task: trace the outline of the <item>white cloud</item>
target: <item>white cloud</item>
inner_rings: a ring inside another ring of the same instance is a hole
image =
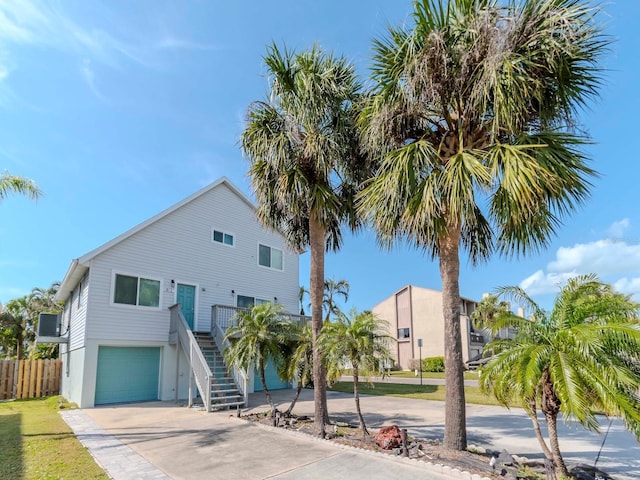
[[[519,286],[523,289],[530,295],[539,295],[543,294],[556,293],[562,285],[563,285],[572,277],[576,276],[575,272],[552,273],[545,273],[540,269],[533,274],[520,282]]]
[[[615,290],[622,293],[634,296],[637,301],[640,296],[640,277],[636,277],[632,278],[623,277],[613,283]]]
[[[559,272],[596,273],[601,276],[612,274],[622,274],[636,272],[640,272],[640,244],[628,244],[622,241],[600,240],[584,244],[577,244],[571,247],[560,247],[556,253],[556,260],[551,262],[547,266],[548,272]]]
[[[619,221],[614,222],[608,229],[608,234],[612,237],[618,239],[622,238],[624,234],[630,227],[630,219],[626,218]]]
[[[556,251],[555,259],[547,264],[546,269],[537,271],[520,282],[520,286],[532,295],[556,293],[559,287],[565,284],[568,279],[578,275],[594,273],[602,280],[612,284],[617,291],[636,296],[640,296],[640,243],[632,243],[619,239],[631,227],[628,218],[612,223],[606,233],[618,239],[611,240],[599,240],[587,243],[581,243],[568,247],[561,247]]]

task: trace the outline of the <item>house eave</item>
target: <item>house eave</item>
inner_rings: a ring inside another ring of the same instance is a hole
[[[74,259],[71,264],[54,298],[54,300],[58,302],[62,301],[66,301],[80,281],[85,275],[90,268],[86,265],[81,263],[78,259]]]

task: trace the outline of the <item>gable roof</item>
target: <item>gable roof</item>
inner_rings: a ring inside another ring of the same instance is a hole
[[[221,178],[143,222],[137,225],[111,240],[76,259],[72,260],[71,264],[55,296],[55,301],[65,301],[88,271],[90,262],[94,258],[99,255],[174,212],[175,211],[221,185],[225,185],[233,192],[253,210],[255,211],[256,207],[250,199],[229,180],[225,176]]]

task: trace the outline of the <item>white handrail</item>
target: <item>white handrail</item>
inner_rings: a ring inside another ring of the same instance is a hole
[[[171,313],[170,318],[170,338],[177,335],[177,340],[187,355],[190,369],[190,380],[192,371],[196,381],[196,385],[202,398],[207,411],[211,411],[211,392],[213,375],[208,365],[192,332],[189,328],[180,308],[179,303],[169,307]],[[191,379],[189,385],[189,405],[191,405],[192,398],[191,385]]]
[[[218,305],[214,305],[212,308],[211,334],[219,351],[222,353],[231,345],[226,338],[226,329],[229,325],[221,325],[218,321]],[[235,383],[243,397],[245,408],[249,406],[248,387],[248,376],[244,369],[234,366],[231,368],[231,373]]]

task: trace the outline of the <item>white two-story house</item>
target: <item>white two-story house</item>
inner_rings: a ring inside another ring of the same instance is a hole
[[[176,399],[199,395],[206,401],[217,398],[237,400],[234,404],[241,404],[247,393],[254,390],[253,373],[235,375],[231,381],[225,365],[219,365],[224,328],[231,320],[236,308],[269,301],[282,304],[288,312],[296,312],[298,308],[298,255],[288,250],[284,240],[278,233],[266,229],[256,220],[254,204],[227,179],[223,178],[92,251],[72,261],[55,299],[65,302],[59,334],[68,341],[61,344],[60,355],[63,361],[62,395],[82,407],[123,402]],[[271,380],[273,388],[284,387],[273,374]],[[217,315],[224,317],[222,328],[218,324]],[[197,343],[198,331],[204,339]]]

